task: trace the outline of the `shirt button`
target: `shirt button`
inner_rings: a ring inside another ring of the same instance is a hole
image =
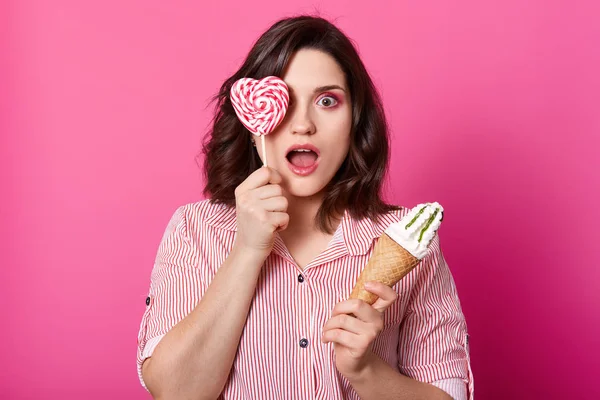
[[[150,302],[151,300],[149,296],[145,299],[147,300],[145,301],[147,306],[151,305],[150,304]]]
[[[303,275],[301,274],[299,275],[298,276],[298,281],[299,283],[303,283],[304,281],[305,280]]]
[[[301,348],[306,348],[308,345],[308,340],[304,338],[302,339],[301,339],[299,343]]]

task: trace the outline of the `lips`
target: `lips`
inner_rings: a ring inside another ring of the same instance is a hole
[[[308,144],[296,144],[287,149],[286,158],[288,162],[288,168],[294,173],[301,176],[306,176],[315,171],[320,160],[320,151],[316,146],[306,143]]]
[[[319,157],[320,153],[319,149],[315,146],[309,143],[305,143],[307,144],[295,144],[291,146],[287,149],[286,154],[289,155],[289,153],[295,150],[308,150],[312,151],[318,155]]]

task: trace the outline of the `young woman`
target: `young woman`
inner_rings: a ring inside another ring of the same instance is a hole
[[[349,39],[332,24],[321,18],[304,16],[278,21],[258,39],[241,68],[221,86],[213,128],[204,147],[207,200],[182,206],[173,215],[159,247],[138,339],[138,371],[141,382],[156,399],[472,399],[473,384],[469,361],[467,328],[455,287],[436,235],[426,258],[394,288],[375,283],[368,290],[380,297],[374,305],[347,298],[375,243],[386,227],[402,218],[409,210],[386,204],[379,195],[388,160],[388,134],[382,105],[369,75]],[[273,75],[281,77],[289,87],[290,103],[285,119],[265,140],[269,167],[262,167],[263,152],[237,118],[228,96],[232,84],[241,77],[260,78]]]

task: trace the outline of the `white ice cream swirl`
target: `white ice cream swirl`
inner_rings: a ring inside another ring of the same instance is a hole
[[[430,243],[440,226],[443,215],[443,207],[437,202],[431,203],[422,203],[413,208],[398,222],[391,224],[385,231],[391,238],[418,259],[423,259],[427,254],[427,250]]]

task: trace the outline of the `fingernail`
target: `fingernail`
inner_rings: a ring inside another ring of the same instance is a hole
[[[371,282],[366,282],[364,286],[364,287],[368,289],[373,288],[373,283]]]

